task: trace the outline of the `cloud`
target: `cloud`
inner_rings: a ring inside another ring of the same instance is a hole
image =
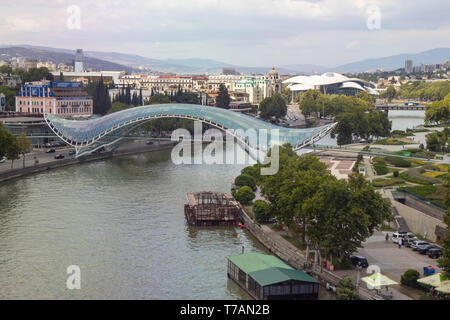
[[[388,55],[406,50],[415,52],[439,46],[449,46],[448,30],[450,25],[447,16],[450,9],[450,2],[445,0],[410,0],[407,5],[399,0],[252,0],[110,0],[96,1],[80,0],[34,1],[16,0],[13,5],[0,2],[0,10],[6,18],[0,21],[0,38],[5,43],[25,43],[68,48],[84,48],[88,50],[104,50],[138,54],[155,58],[180,58],[201,57],[217,59],[236,64],[263,65],[279,65],[293,63],[312,63],[326,65],[345,63],[377,54]],[[79,6],[81,15],[81,30],[70,30],[65,26],[68,18],[67,8],[71,5]],[[371,4],[380,8],[381,30],[368,30],[367,25],[368,15],[366,11]]]

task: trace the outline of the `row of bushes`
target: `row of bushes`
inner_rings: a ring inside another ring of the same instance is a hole
[[[374,170],[376,171],[377,175],[384,175],[388,173],[389,171],[385,163],[383,162],[377,162],[373,164]]]
[[[419,178],[415,178],[409,175],[405,172],[401,172],[398,177],[409,182],[419,184],[426,185],[430,185],[433,184],[429,182]]]
[[[404,183],[404,180],[400,179],[389,179],[377,178],[372,181],[373,186],[376,187],[381,187],[392,186],[392,185]]]
[[[387,161],[391,164],[397,167],[405,167],[403,168],[411,167],[411,162],[408,161],[402,158],[393,156],[388,156],[384,158]]]
[[[386,139],[382,139],[375,142],[374,144],[379,145],[404,145],[409,144],[409,143],[393,138],[388,138]]]
[[[439,184],[442,182],[441,181],[435,178],[422,175],[427,171],[423,168],[412,168],[408,170],[405,173],[410,179],[409,181],[420,184],[426,184],[424,185],[435,184]],[[412,178],[415,181],[411,181]]]
[[[406,191],[412,193],[420,198],[427,199],[428,196],[436,192],[437,191],[437,187],[431,185],[428,185],[424,186],[418,186],[404,187],[397,189],[400,191]]]

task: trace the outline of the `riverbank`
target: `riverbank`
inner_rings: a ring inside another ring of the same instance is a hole
[[[146,145],[144,141],[136,141],[122,146],[115,150],[110,152],[105,152],[97,154],[83,156],[79,158],[74,158],[68,154],[69,148],[56,153],[51,154],[41,153],[33,153],[33,157],[29,156],[25,163],[25,167],[24,169],[22,159],[15,161],[16,168],[11,169],[9,161],[0,165],[0,183],[25,176],[71,165],[107,159],[111,158],[131,155],[135,154],[165,150],[173,147],[174,143],[170,141],[163,141],[150,145]],[[66,159],[57,160],[53,159],[55,154],[63,154]],[[38,163],[34,162],[36,158],[40,162]]]
[[[336,288],[342,277],[317,265],[308,265],[305,254],[291,243],[266,226],[256,224],[245,212],[241,207],[240,216],[245,225],[247,230],[262,244],[272,253],[294,268],[302,270],[306,272],[319,281],[322,287],[327,287],[327,283]],[[357,289],[362,300],[384,300],[384,297],[377,294],[362,287]]]

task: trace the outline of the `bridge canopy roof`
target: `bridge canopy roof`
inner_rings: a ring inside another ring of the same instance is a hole
[[[220,108],[207,106],[188,104],[160,104],[137,107],[124,110],[91,120],[72,120],[64,119],[52,114],[46,114],[47,120],[53,131],[73,145],[78,144],[83,144],[88,145],[100,139],[107,134],[128,126],[134,126],[142,122],[157,118],[174,117],[196,119],[211,123],[222,128],[245,132],[249,129],[254,129],[258,135],[262,129],[267,130],[268,146],[275,140],[275,134],[272,130],[277,128],[279,137],[275,143],[279,144],[290,143],[294,147],[330,128],[330,125],[312,128],[298,129],[284,128],[244,114]],[[248,142],[251,147],[257,147],[252,145],[252,142]]]

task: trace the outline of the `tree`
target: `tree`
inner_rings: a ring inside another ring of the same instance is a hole
[[[108,110],[107,114],[109,114],[113,113],[127,109],[134,106],[130,105],[129,105],[117,101],[113,103],[111,108]]]
[[[373,102],[373,97],[371,95],[364,91],[361,91],[356,94],[356,97],[365,101],[370,104],[374,103]]]
[[[144,105],[144,103],[142,91],[142,86],[139,90],[139,104],[140,106]]]
[[[220,108],[229,109],[230,99],[227,88],[226,87],[224,84],[220,84],[219,89],[218,95],[216,98],[216,106]]]
[[[359,300],[359,296],[355,289],[355,287],[352,282],[352,279],[348,276],[345,277],[339,281],[337,289],[336,288],[337,298],[340,300]]]
[[[17,141],[16,137],[11,134],[9,135],[11,136],[7,137],[7,141],[6,158],[9,160],[11,160],[11,168],[13,168],[13,166],[14,160],[18,160],[19,159],[20,151],[20,147]]]
[[[240,187],[234,196],[237,201],[239,202],[243,205],[247,205],[251,203],[251,202],[255,197],[255,195],[250,187],[246,186],[242,186],[244,187]]]
[[[18,90],[17,88],[13,88],[6,86],[0,86],[0,93],[3,93],[5,96],[5,109],[8,111],[15,111],[15,97],[16,93]]]
[[[337,118],[338,122],[338,123],[332,131],[331,133],[331,137],[334,138],[336,134],[337,136],[337,143],[339,146],[352,143],[353,131],[353,118],[351,114],[349,113],[339,114],[339,118]]]
[[[170,103],[170,99],[169,97],[165,95],[160,93],[155,93],[157,94],[152,95],[148,101],[148,104],[165,104]]]
[[[0,67],[0,73],[11,74],[13,70],[12,69],[9,65],[3,65],[1,66]]]
[[[90,81],[87,86],[87,91],[89,95],[93,97],[93,114],[99,114],[103,115],[108,112],[112,105],[110,96],[108,88],[105,84],[103,80],[103,76],[101,76],[99,81],[92,82]]]
[[[325,250],[326,254],[336,258],[341,262],[345,261],[357,248],[361,247],[363,243],[383,221],[390,221],[392,217],[389,204],[374,190],[372,185],[359,174],[355,173],[349,175],[349,181],[337,180],[334,176],[319,185],[317,192],[303,203],[303,210],[308,216],[307,236],[312,242]]]
[[[246,174],[242,174],[235,178],[235,183],[234,183],[237,187],[248,186],[253,189],[256,187],[255,179],[251,176]]]
[[[4,129],[3,130],[2,124],[0,121],[0,159],[2,159],[7,155],[8,149],[14,137],[10,132]]]
[[[390,103],[397,95],[397,93],[394,87],[390,86],[389,86],[383,94],[383,97],[387,98],[387,99]]]
[[[264,222],[269,220],[272,216],[271,213],[270,206],[266,201],[262,200],[255,200],[253,206],[253,211],[255,215],[256,221],[260,222]]]
[[[445,152],[450,141],[450,128],[443,128],[445,129],[441,131],[437,131],[426,135],[427,150],[428,149],[437,152]]]
[[[324,100],[323,99],[322,95],[319,90],[307,90],[306,92],[302,94],[297,96],[297,102],[299,103],[299,107],[301,111],[305,117],[309,116],[314,113],[320,112],[320,110],[322,110]]]
[[[445,183],[446,190],[445,199],[445,203],[448,207],[447,211],[444,216],[444,221],[447,226],[447,235],[442,241],[442,254],[438,261],[439,266],[443,271],[444,276],[448,279],[450,279],[450,177],[447,176],[446,185]]]
[[[436,101],[432,103],[426,107],[425,116],[425,122],[428,123],[444,124],[450,122],[450,93],[444,99],[440,101]]]
[[[25,168],[25,155],[30,149],[31,144],[29,140],[27,138],[25,134],[25,133],[21,132],[16,138],[20,154],[22,154],[23,160],[23,168]]]
[[[55,79],[54,78],[51,72],[45,67],[42,67],[38,68],[31,68],[27,71],[20,72],[17,70],[12,71],[15,73],[20,73],[21,77],[23,83],[43,80],[43,79],[52,81]]]
[[[265,98],[260,104],[259,110],[260,112],[260,116],[265,119],[269,119],[273,118],[278,119],[285,116],[287,112],[287,108],[285,100],[281,94],[276,93],[273,96]]]
[[[412,269],[408,269],[401,277],[401,283],[404,285],[412,287],[417,287],[418,285],[417,281],[420,277],[420,273],[416,270]]]

